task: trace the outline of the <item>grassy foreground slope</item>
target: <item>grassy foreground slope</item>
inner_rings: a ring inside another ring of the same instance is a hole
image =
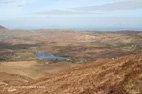
[[[116,60],[106,59],[103,60],[103,59],[96,61],[96,63],[90,64],[85,64],[78,67],[73,68],[60,72],[52,74],[38,80],[33,81],[27,85],[30,86],[43,86],[46,88],[18,89],[12,94],[142,94],[142,55],[128,55],[130,56],[121,57]]]
[[[10,88],[13,87],[18,86],[16,87],[26,85],[27,83],[32,81],[32,79],[28,77],[15,74],[9,74],[4,72],[0,72],[0,94],[5,94],[10,93],[16,90],[17,89]]]

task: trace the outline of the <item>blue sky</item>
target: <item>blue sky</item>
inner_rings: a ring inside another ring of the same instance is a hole
[[[142,30],[142,0],[0,0],[0,24],[12,29],[20,28],[23,29],[32,29],[49,28],[70,29],[75,29],[96,30]]]

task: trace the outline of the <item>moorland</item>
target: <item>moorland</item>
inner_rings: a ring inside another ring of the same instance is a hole
[[[142,56],[141,58],[142,50],[142,32],[134,31],[103,32],[94,31],[90,32],[84,31],[62,30],[52,29],[28,30],[10,30],[3,27],[0,31],[0,89],[0,93],[5,94],[68,94],[127,94],[142,94],[142,84]],[[58,56],[63,57],[69,57],[69,60],[62,61],[54,60],[39,60],[36,53],[40,51],[48,53]],[[11,86],[24,86],[22,85],[31,86],[45,86],[46,89],[31,89],[8,88]]]

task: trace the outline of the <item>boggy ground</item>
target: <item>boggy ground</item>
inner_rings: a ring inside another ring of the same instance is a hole
[[[117,32],[83,32],[59,30],[39,30],[35,32],[29,32],[21,30],[14,30],[12,31],[1,31],[0,34],[3,38],[5,35],[5,39],[1,40],[0,43],[0,60],[3,61],[31,61],[36,60],[35,53],[38,51],[46,51],[53,54],[61,56],[68,56],[72,58],[73,62],[74,63],[78,63],[92,61],[96,60],[98,58],[115,58],[126,55],[130,54],[134,54],[141,53],[142,43],[141,44],[142,38],[142,33],[140,32],[131,31]]]

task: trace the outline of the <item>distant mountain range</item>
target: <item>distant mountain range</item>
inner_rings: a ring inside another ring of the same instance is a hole
[[[6,29],[4,26],[0,25],[0,29]]]

